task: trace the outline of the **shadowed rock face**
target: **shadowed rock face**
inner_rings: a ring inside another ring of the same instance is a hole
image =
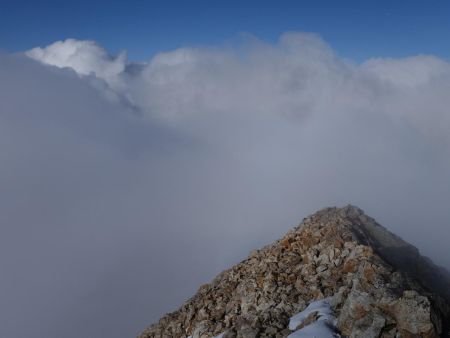
[[[352,230],[359,242],[372,247],[376,253],[384,260],[398,270],[407,273],[411,278],[416,279],[424,286],[438,294],[450,304],[450,273],[443,268],[435,265],[431,260],[426,257],[422,256],[417,248],[406,242],[377,223],[372,219],[364,215],[363,211],[355,207],[347,207],[340,210],[347,213],[347,217],[352,220]]]
[[[417,249],[382,227],[356,207],[348,206],[344,208],[330,208],[324,209],[309,217],[280,240],[252,253],[246,260],[220,274],[209,284],[203,285],[196,294],[178,310],[163,317],[141,334],[139,338],[162,337],[179,337],[208,338],[224,333],[223,337],[287,337],[291,332],[288,327],[289,318],[304,309],[313,301],[329,296],[336,319],[336,331],[346,337],[431,337],[448,336],[450,317],[450,274],[421,255]],[[314,322],[319,316],[311,314],[308,324]]]

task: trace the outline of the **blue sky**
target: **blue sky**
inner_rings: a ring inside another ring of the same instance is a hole
[[[0,15],[0,49],[11,51],[21,51],[37,46],[45,46],[55,41],[70,38],[95,40],[113,53],[123,49],[127,50],[132,60],[144,60],[160,50],[169,50],[182,46],[192,46],[218,44],[237,40],[240,33],[249,33],[268,41],[275,41],[282,31],[302,31],[319,33],[341,56],[360,61],[370,57],[385,56],[399,57],[418,54],[433,54],[448,59],[450,55],[450,48],[447,42],[450,29],[450,1],[291,1],[136,1],[54,1],[2,0]]]

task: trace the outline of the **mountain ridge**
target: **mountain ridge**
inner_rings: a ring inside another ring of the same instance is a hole
[[[301,329],[321,320],[315,311],[292,332],[288,325],[289,319],[318,300],[329,299],[330,307],[336,318],[332,325],[333,336],[364,337],[436,337],[448,335],[450,318],[450,273],[421,255],[417,249],[370,218],[359,208],[350,205],[342,208],[325,208],[304,219],[300,225],[290,231],[282,238],[259,250],[254,250],[247,259],[229,269],[222,271],[211,283],[201,286],[196,294],[182,305],[180,309],[164,316],[156,323],[147,328],[139,337],[143,338],[158,337],[179,337],[208,338],[220,335],[224,338],[286,337],[301,333]]]

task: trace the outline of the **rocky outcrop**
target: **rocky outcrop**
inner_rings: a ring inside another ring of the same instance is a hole
[[[314,301],[327,298],[336,318],[335,329],[341,336],[356,337],[431,337],[448,336],[450,317],[450,277],[448,273],[420,255],[418,250],[382,227],[356,207],[350,206],[343,208],[327,208],[305,219],[300,225],[274,244],[253,252],[246,260],[220,274],[209,284],[202,286],[195,295],[178,310],[163,317],[141,334],[139,338],[162,337],[178,337],[209,338],[222,334],[222,338],[286,337],[292,333],[288,325],[290,317],[302,311]],[[320,316],[312,312],[302,325],[314,323]]]

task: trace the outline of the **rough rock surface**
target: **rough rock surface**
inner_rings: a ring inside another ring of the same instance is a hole
[[[221,273],[209,284],[201,286],[197,293],[178,310],[163,317],[144,331],[139,338],[162,337],[175,337],[210,338],[225,332],[222,338],[287,337],[291,332],[288,327],[289,318],[303,310],[314,300],[331,297],[331,304],[337,319],[336,328],[343,337],[448,337],[450,318],[450,274],[420,255],[417,249],[388,231],[355,207],[348,206],[343,208],[330,208],[324,209],[309,217],[279,241],[254,252],[243,262]],[[311,316],[309,322],[314,322],[316,316]]]

